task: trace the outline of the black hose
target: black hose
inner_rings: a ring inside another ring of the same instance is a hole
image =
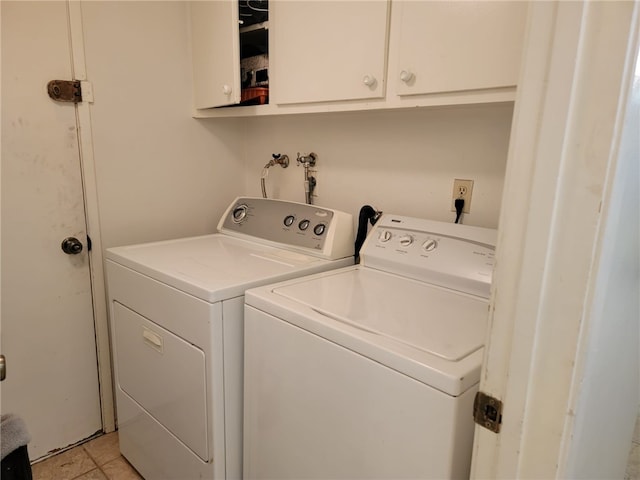
[[[365,205],[360,209],[358,221],[358,225],[355,243],[355,263],[359,263],[359,252],[366,238],[368,230],[368,223],[370,222],[372,226],[376,223],[382,212],[379,212],[369,205]]]

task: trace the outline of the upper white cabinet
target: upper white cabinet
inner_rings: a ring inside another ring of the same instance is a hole
[[[241,100],[240,77],[239,15],[237,1],[228,1],[196,1],[190,2],[190,27],[192,52],[193,76],[194,91],[193,95],[195,108],[201,109],[236,104]]]
[[[389,74],[390,93],[402,96],[487,89],[516,86],[519,72],[527,8],[527,2],[503,1],[433,1],[393,0],[393,34],[394,45],[390,54],[394,56]]]
[[[385,84],[390,2],[382,0],[335,1],[319,0],[280,0],[270,2],[270,86],[271,102],[279,105],[379,98],[383,98],[385,94]]]
[[[394,108],[513,101],[520,67],[528,4],[524,1],[456,0],[251,0],[192,1],[191,18],[196,116],[236,116]],[[264,19],[252,19],[239,28],[238,23],[243,17],[242,7],[263,11]],[[236,104],[253,106],[229,109],[210,109],[214,107]]]

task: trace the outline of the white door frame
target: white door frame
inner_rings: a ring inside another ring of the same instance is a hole
[[[518,89],[501,212],[495,274],[490,310],[490,325],[480,390],[505,402],[500,434],[476,426],[472,478],[561,478],[566,472],[567,453],[572,441],[572,422],[587,352],[594,290],[598,278],[599,256],[607,217],[621,134],[638,48],[639,2],[531,2],[524,60]]]
[[[68,5],[72,55],[72,67],[74,79],[82,81],[83,101],[77,104],[77,119],[79,135],[80,165],[81,165],[87,227],[87,232],[93,244],[89,256],[95,330],[102,419],[104,433],[113,432],[116,426],[113,390],[112,365],[107,311],[106,290],[98,202],[98,197],[92,137],[90,104],[94,101],[90,82],[88,82],[85,60],[82,14],[82,2],[78,0],[67,0]]]

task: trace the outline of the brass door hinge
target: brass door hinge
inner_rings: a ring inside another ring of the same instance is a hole
[[[77,103],[82,102],[82,94],[81,81],[77,80],[52,80],[47,85],[48,96],[56,101]]]
[[[479,391],[475,396],[473,413],[475,422],[480,425],[496,433],[500,432],[502,417],[503,402],[484,393]]]

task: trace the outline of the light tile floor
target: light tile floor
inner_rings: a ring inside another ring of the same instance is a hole
[[[628,462],[625,476],[625,480],[636,480],[640,479],[640,414],[639,414],[636,421],[636,425]]]
[[[32,465],[33,480],[141,480],[142,478],[120,453],[117,432],[113,432],[96,438],[73,448]]]

